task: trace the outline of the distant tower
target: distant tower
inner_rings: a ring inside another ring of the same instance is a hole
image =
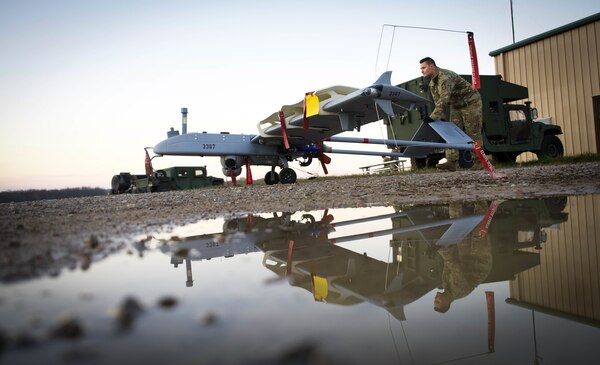
[[[181,108],[182,118],[182,134],[187,134],[187,115],[188,111],[187,108]]]

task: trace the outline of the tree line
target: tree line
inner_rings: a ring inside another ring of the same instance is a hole
[[[15,191],[6,191],[0,192],[0,203],[17,202],[31,201],[51,199],[58,199],[78,197],[97,196],[109,194],[109,190],[97,187],[93,188],[87,187],[81,187],[79,188],[53,189],[50,190],[46,189],[35,189]]]

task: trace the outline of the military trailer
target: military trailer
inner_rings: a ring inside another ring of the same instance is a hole
[[[483,141],[483,148],[486,154],[492,155],[495,162],[515,162],[518,155],[524,152],[533,152],[539,157],[556,157],[564,155],[564,150],[561,140],[556,136],[562,134],[561,126],[553,125],[551,118],[538,119],[537,110],[531,106],[529,101],[522,104],[515,104],[514,102],[528,98],[528,88],[519,85],[504,81],[500,75],[480,75],[481,87],[479,91],[482,98],[483,129],[482,133]],[[433,111],[434,105],[433,101],[417,110],[393,117],[387,127],[388,139],[405,140],[410,140],[421,124],[422,119]],[[418,168],[435,166],[444,156],[444,149],[420,149],[423,154],[419,156],[410,156],[412,165]],[[398,86],[431,100],[433,99],[428,88],[429,78],[420,77],[403,83]],[[459,161],[460,167],[470,167],[475,156],[469,151],[461,151]],[[471,75],[461,75],[466,81],[471,82]]]
[[[224,179],[206,175],[208,174],[205,166],[186,167],[177,166],[164,169],[158,170],[152,176],[140,175],[136,175],[125,172],[113,176],[111,183],[111,194],[132,193],[159,192],[175,190],[193,189],[211,186],[224,185]]]

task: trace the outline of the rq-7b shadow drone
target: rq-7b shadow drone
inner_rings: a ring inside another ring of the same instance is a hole
[[[417,154],[420,147],[435,147],[473,150],[472,139],[452,123],[439,121],[422,125],[411,141],[334,137],[340,133],[359,129],[363,125],[425,105],[428,100],[404,89],[391,84],[391,71],[386,71],[371,85],[361,89],[344,86],[334,86],[306,94],[304,100],[292,105],[286,105],[258,124],[258,134],[252,135],[221,133],[186,133],[184,124],[182,134],[172,130],[169,134],[169,138],[157,144],[154,148],[155,155],[206,156],[220,156],[224,174],[234,180],[241,172],[242,165],[246,167],[247,184],[253,183],[249,165],[264,165],[272,168],[265,176],[265,183],[269,185],[279,183],[287,184],[296,182],[296,172],[287,166],[290,161],[299,160],[301,166],[308,166],[315,157],[321,162],[323,169],[327,175],[326,165],[332,160],[323,153],[335,153],[403,157],[410,157]],[[322,141],[384,144],[390,146],[408,146],[402,153],[346,150],[336,150],[324,145]],[[276,166],[281,168],[279,173],[275,172]]]

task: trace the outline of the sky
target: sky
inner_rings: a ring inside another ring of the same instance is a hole
[[[439,66],[460,73],[471,73],[466,34],[387,27],[383,24],[473,31],[481,74],[496,74],[489,52],[512,44],[510,0],[406,1],[281,1],[246,1],[60,0],[0,0],[0,190],[51,189],[83,186],[109,188],[112,176],[121,172],[144,173],[144,147],[152,147],[165,138],[170,127],[181,130],[181,107],[188,107],[188,132],[257,134],[257,123],[286,105],[301,101],[305,92],[340,84],[360,88],[370,85],[383,71],[392,70],[392,83],[400,83],[420,76],[418,60],[426,56],[434,58]],[[515,38],[516,42],[600,12],[599,1],[548,2],[540,0],[513,0]],[[380,157],[334,155],[328,169],[332,175],[360,174],[358,167],[382,162]],[[210,175],[222,177],[219,157],[163,157],[152,160],[155,168],[183,165],[206,165]],[[386,139],[382,122],[374,122],[346,135]],[[322,173],[316,162],[304,169],[292,163],[300,178]],[[253,167],[254,178],[262,178],[268,167]],[[357,144],[350,149],[368,149]]]

